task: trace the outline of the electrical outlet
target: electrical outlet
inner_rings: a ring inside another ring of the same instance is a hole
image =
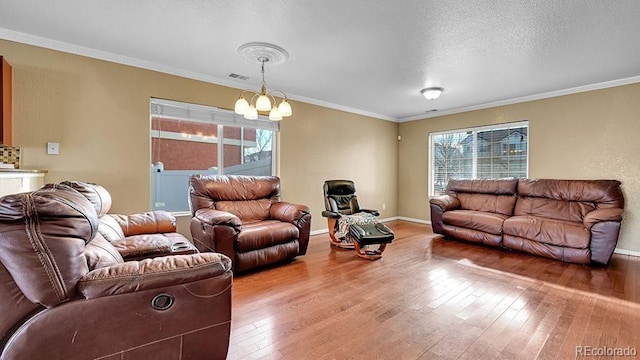
[[[385,210],[386,208],[386,203],[383,203],[382,206],[382,210]]]
[[[59,153],[59,143],[52,142],[48,142],[47,145],[47,154],[52,155],[58,155]]]

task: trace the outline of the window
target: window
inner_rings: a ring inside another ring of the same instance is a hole
[[[205,106],[151,98],[150,107],[152,209],[179,212],[189,211],[188,198],[188,179],[193,174],[271,175],[275,175],[276,134],[279,129],[279,123],[265,119],[247,120],[231,111]]]
[[[528,121],[514,123],[497,125],[469,129],[465,129],[433,133],[429,133],[429,149],[430,157],[429,196],[444,195],[449,178],[465,178],[469,179],[480,178],[528,177]]]

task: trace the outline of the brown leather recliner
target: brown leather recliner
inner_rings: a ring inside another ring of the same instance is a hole
[[[128,215],[116,214],[108,214],[113,202],[108,191],[100,185],[75,181],[65,181],[60,183],[71,187],[85,196],[96,208],[99,222],[98,232],[116,248],[125,260],[137,260],[150,257],[183,254],[191,254],[199,252],[192,243],[176,230],[176,219],[170,212],[159,210]]]
[[[306,253],[310,234],[311,216],[307,206],[282,202],[280,194],[280,179],[274,176],[192,175],[190,179],[190,205],[193,218],[190,225],[193,242],[200,251],[216,251],[232,258],[234,271],[243,271],[288,260]]]
[[[230,333],[232,276],[230,259],[221,254],[213,253],[168,256],[124,262],[117,250],[99,234],[96,209],[82,194],[65,185],[48,185],[34,192],[6,196],[0,199],[0,319],[0,359],[134,359],[155,358],[178,359],[224,359],[227,353]]]
[[[380,259],[388,243],[392,242],[395,236],[392,230],[385,225],[376,221],[375,217],[380,215],[378,210],[360,208],[353,180],[326,180],[323,186],[325,201],[325,210],[321,214],[327,218],[331,246],[355,248],[357,257],[373,260]],[[378,249],[368,249],[371,244],[378,244]],[[342,225],[341,234],[336,237]]]

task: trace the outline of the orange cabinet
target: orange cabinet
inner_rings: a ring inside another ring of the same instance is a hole
[[[10,65],[4,57],[0,56],[1,69],[0,72],[0,81],[1,85],[0,90],[0,144],[11,146],[12,144],[12,69]]]

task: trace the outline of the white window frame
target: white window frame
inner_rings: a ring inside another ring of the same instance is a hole
[[[435,190],[435,186],[434,182],[435,176],[435,154],[433,141],[435,136],[467,132],[473,132],[473,138],[472,171],[472,177],[473,179],[477,178],[477,143],[477,136],[478,132],[490,130],[500,130],[510,128],[527,127],[527,140],[526,163],[526,175],[528,178],[529,170],[529,159],[530,129],[528,120],[524,120],[520,121],[490,125],[450,130],[435,132],[430,132],[428,135],[428,149],[429,153],[428,176],[428,196],[430,197],[434,196]]]
[[[217,155],[217,173],[223,176],[224,168],[224,157],[223,148],[228,139],[224,139],[223,126],[239,127],[243,135],[243,128],[252,128],[273,131],[272,150],[271,175],[278,176],[278,162],[279,132],[280,126],[279,122],[269,120],[267,116],[259,115],[258,120],[249,120],[231,110],[209,106],[155,98],[150,98],[150,114],[149,118],[150,138],[173,138],[180,139],[175,134],[151,129],[152,117],[161,117],[165,119],[185,120],[210,124],[217,124],[219,138],[213,139],[191,134],[193,141],[216,143],[218,148]],[[151,180],[150,192],[151,208],[154,209],[154,191],[153,180]],[[152,144],[150,140],[149,149],[150,164],[153,160],[151,151]],[[189,212],[179,211],[172,213],[179,215]],[[244,153],[240,154],[241,162],[244,163]],[[240,146],[245,139],[240,139]]]

